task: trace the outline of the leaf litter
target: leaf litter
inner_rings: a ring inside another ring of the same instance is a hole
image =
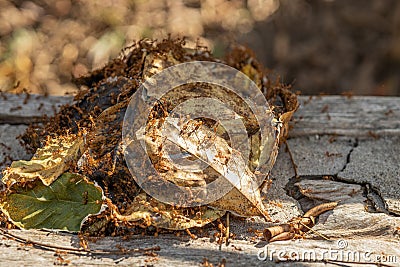
[[[274,164],[280,143],[284,142],[289,130],[288,122],[298,106],[297,96],[290,91],[290,87],[270,79],[251,51],[245,47],[237,46],[223,59],[215,59],[206,47],[185,48],[185,40],[169,38],[161,41],[141,40],[124,49],[119,57],[111,61],[104,67],[74,81],[81,89],[72,105],[64,105],[57,114],[40,125],[32,125],[21,138],[28,150],[36,152],[31,161],[16,161],[5,171],[3,181],[8,186],[3,190],[1,210],[20,228],[44,228],[76,230],[95,236],[123,234],[129,229],[157,228],[179,230],[203,226],[222,217],[227,211],[239,216],[263,216],[268,219],[260,193],[260,186],[253,184],[258,179],[262,179],[263,185],[268,183],[268,173],[257,173],[256,167],[263,163],[269,172]],[[250,142],[250,154],[246,157],[233,149],[223,128],[208,119],[192,120],[185,129],[174,122],[165,119],[175,103],[192,97],[190,88],[193,84],[172,90],[152,109],[147,128],[146,144],[150,151],[149,155],[161,178],[176,184],[190,187],[207,184],[226,172],[224,157],[233,158],[245,183],[231,189],[224,197],[204,206],[185,208],[163,203],[146,194],[137,184],[129,171],[123,155],[122,124],[131,97],[140,85],[149,77],[172,65],[191,61],[204,61],[221,62],[241,71],[254,81],[266,98],[272,111],[276,136],[267,140],[271,148],[268,155],[261,155],[260,142],[257,121],[247,112],[246,107],[234,94],[225,93],[217,87],[204,85],[203,92],[212,92],[223,102],[230,102],[237,113],[242,116]],[[170,141],[195,158],[207,161],[202,151],[197,149],[200,143],[212,138],[214,152],[221,154],[221,158],[196,175],[190,176],[173,169],[160,151],[159,124],[166,121],[169,128],[176,133]],[[65,176],[78,177],[87,188],[82,192],[67,182],[64,189],[72,197],[76,197],[72,205],[83,206],[96,203],[92,209],[83,208],[78,210],[65,209],[58,215],[53,215],[61,206],[58,197],[66,193],[51,189],[55,183],[65,184]],[[43,199],[51,202],[49,215],[39,219],[34,219],[44,208],[39,208]],[[63,222],[69,216],[75,217],[71,227],[55,222]],[[33,200],[28,203],[41,203],[36,207],[21,200],[27,195]]]

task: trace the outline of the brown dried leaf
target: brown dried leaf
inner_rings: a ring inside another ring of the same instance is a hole
[[[33,181],[39,178],[42,181],[44,185],[48,186],[67,170],[69,169],[69,164],[75,162],[80,156],[84,146],[84,136],[68,135],[66,136],[61,136],[57,138],[52,138],[47,140],[47,144],[42,148],[38,149],[32,159],[28,161],[22,160],[13,162],[10,167],[4,171],[3,183],[10,185],[18,182],[25,183],[23,182]]]
[[[135,198],[134,203],[132,203],[127,211],[122,215],[116,212],[114,215],[118,220],[132,222],[143,221],[149,225],[166,229],[177,230],[182,230],[194,227],[201,227],[221,217],[225,214],[225,211],[204,207],[205,206],[197,208],[195,213],[192,216],[190,209],[178,209],[160,202],[148,196],[144,193],[141,193]]]
[[[217,135],[205,126],[201,126],[195,127],[195,121],[188,122],[187,126],[184,130],[179,123],[168,117],[165,122],[165,131],[169,133],[167,139],[188,153],[206,164],[213,169],[218,176],[220,175],[226,180],[221,182],[220,187],[233,187],[231,191],[222,198],[208,205],[224,210],[228,210],[242,216],[261,215],[268,217],[261,199],[259,187],[260,183],[260,177],[256,177],[250,170],[240,152],[231,148],[225,140]],[[163,161],[163,165],[167,171],[161,174],[168,180],[177,184],[182,185],[189,186],[194,183],[199,183],[202,179],[203,172],[178,172],[170,162],[164,155],[156,154]],[[146,138],[146,142],[155,148],[153,136],[161,138],[159,133],[153,132],[153,135]],[[215,156],[210,162],[209,155],[223,155],[223,157]],[[197,128],[195,131],[191,130]],[[229,158],[228,162],[225,161]]]

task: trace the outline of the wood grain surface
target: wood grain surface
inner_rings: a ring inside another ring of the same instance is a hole
[[[119,237],[108,237],[89,243],[90,249],[113,251],[101,253],[62,253],[18,242],[15,238],[4,237],[0,242],[0,266],[14,265],[47,266],[55,264],[65,264],[71,266],[100,266],[107,265],[148,266],[200,266],[208,262],[214,265],[239,266],[261,265],[293,266],[293,262],[287,262],[278,252],[287,253],[293,252],[308,257],[298,258],[295,266],[362,266],[376,266],[378,261],[385,266],[400,266],[400,97],[352,97],[332,96],[312,97],[300,96],[301,106],[294,116],[290,136],[287,142],[291,155],[287,152],[287,147],[282,145],[275,165],[270,176],[273,182],[269,189],[263,190],[269,212],[275,223],[267,222],[258,217],[242,219],[231,216],[230,229],[237,236],[227,245],[218,246],[213,237],[215,227],[207,227],[209,236],[193,239],[183,232],[179,238],[173,235],[139,236],[124,240]],[[29,159],[30,155],[26,154],[16,138],[25,130],[27,124],[38,119],[44,114],[51,115],[62,104],[71,102],[73,97],[42,97],[32,96],[27,100],[25,94],[18,96],[14,95],[0,96],[0,151],[1,168],[6,167],[10,160]],[[262,230],[269,226],[285,222],[324,201],[340,201],[338,207],[321,215],[312,231],[306,234],[307,239],[282,241],[268,244],[248,229]],[[64,233],[52,233],[41,231],[30,231],[12,230],[12,234],[42,243],[79,249],[79,238],[75,235]],[[159,246],[160,250],[153,253],[144,252],[120,253],[118,247],[129,249],[150,248]],[[336,251],[345,255],[341,258],[328,256],[327,251]],[[317,260],[308,259],[310,253],[316,253]],[[267,255],[267,259],[263,262],[258,257]],[[292,166],[291,157],[297,168]]]

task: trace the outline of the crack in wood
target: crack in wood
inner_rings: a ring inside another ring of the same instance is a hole
[[[355,148],[358,147],[358,138],[355,138],[355,140],[353,144],[353,147],[351,149],[348,153],[346,158],[346,162],[342,169],[337,173],[336,172],[336,176],[341,172],[343,172],[346,168],[348,164],[349,164],[351,159],[351,155]]]

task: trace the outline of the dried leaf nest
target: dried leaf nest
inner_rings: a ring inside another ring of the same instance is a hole
[[[82,88],[81,93],[76,96],[74,104],[64,106],[54,117],[48,118],[46,123],[40,126],[36,125],[30,127],[22,138],[28,149],[36,152],[35,157],[29,163],[14,163],[5,173],[4,182],[8,185],[23,187],[39,178],[46,185],[50,185],[61,175],[67,172],[79,174],[98,184],[102,189],[105,196],[103,200],[107,207],[101,214],[91,216],[84,224],[83,229],[93,234],[103,233],[109,234],[116,229],[116,225],[145,227],[152,226],[169,229],[185,229],[196,226],[202,226],[224,215],[227,210],[242,216],[263,215],[267,217],[260,196],[249,197],[235,189],[223,198],[209,205],[191,208],[182,208],[162,203],[149,196],[138,187],[125,162],[121,144],[122,125],[125,113],[131,97],[145,79],[167,67],[180,63],[194,61],[204,61],[221,62],[241,71],[254,81],[269,102],[274,117],[283,126],[277,129],[277,136],[268,163],[272,169],[277,154],[278,146],[287,136],[289,128],[288,123],[298,106],[297,98],[288,86],[272,81],[266,76],[266,72],[249,49],[241,46],[234,47],[224,59],[217,59],[211,56],[210,51],[200,46],[190,49],[184,47],[185,43],[183,39],[167,39],[162,41],[142,40],[123,50],[120,57],[111,61],[101,69],[93,71],[90,75],[75,80],[76,84]],[[167,100],[153,109],[153,120],[163,119],[162,111],[166,111],[173,101]],[[199,179],[183,179],[177,176],[165,175],[165,179],[188,186],[198,183]],[[152,155],[152,162],[161,169],[168,168],[156,151]],[[203,124],[204,131],[214,126],[205,120]],[[222,143],[229,148],[229,142],[224,142],[224,132],[219,137]],[[156,148],[157,142],[149,143],[150,150]],[[228,94],[226,101],[233,101]],[[41,162],[43,154],[48,157]],[[212,171],[205,176],[212,177]],[[169,100],[178,97],[171,95]],[[251,129],[252,123],[247,122]]]

